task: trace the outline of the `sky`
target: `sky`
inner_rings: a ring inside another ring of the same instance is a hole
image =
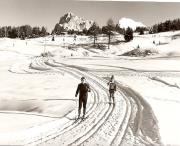
[[[0,0],[0,26],[4,26],[8,25],[13,26],[17,26],[21,25],[28,24],[32,26],[44,26],[51,32],[55,25],[55,24],[59,22],[61,16],[62,16],[68,12],[72,12],[72,13],[85,19],[92,20],[96,21],[100,26],[106,25],[107,19],[112,18],[116,24],[119,22],[117,21],[123,17],[130,18],[136,21],[139,21],[143,23],[147,26],[151,26],[154,24],[164,21],[168,19],[173,19],[180,18],[180,2],[174,2],[172,3],[168,2],[162,3],[164,2],[137,2],[103,1],[89,1],[83,0],[85,1],[61,0]]]

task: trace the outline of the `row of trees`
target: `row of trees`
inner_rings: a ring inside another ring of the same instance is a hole
[[[127,30],[120,28],[120,26],[119,25],[115,25],[112,19],[110,19],[107,21],[107,25],[100,28],[98,24],[96,23],[93,24],[88,30],[86,29],[82,30],[84,31],[79,32],[72,30],[68,30],[67,33],[70,34],[71,34],[90,35],[94,37],[94,44],[96,43],[96,39],[98,34],[106,34],[108,37],[108,44],[112,43],[111,42],[111,37],[117,33],[123,34],[126,41],[131,41],[129,40],[133,39],[133,30],[129,28]],[[19,38],[23,39],[28,38],[43,37],[49,34],[44,26],[40,27],[32,27],[29,25],[21,25],[23,26],[14,27],[8,26],[0,27],[0,37]],[[60,35],[66,31],[61,25],[57,23],[54,28],[52,32],[52,34]]]
[[[172,20],[168,20],[164,22],[157,24],[153,25],[150,30],[149,32],[152,33],[156,33],[170,31],[180,30],[180,19],[176,19]]]
[[[18,38],[25,39],[25,38],[29,38],[42,37],[48,35],[47,29],[43,26],[41,28],[39,27],[32,27],[29,25],[22,25],[24,26],[13,27],[9,26],[5,26],[0,28],[0,37]]]
[[[109,19],[106,25],[101,27],[96,23],[93,24],[88,30],[86,29],[80,32],[72,30],[68,30],[67,33],[69,34],[88,35],[93,35],[94,37],[94,44],[96,40],[97,39],[95,39],[98,34],[104,34],[108,35],[109,39],[109,44],[111,36],[115,34],[116,32],[124,35],[125,40],[128,41],[132,39],[133,39],[133,31],[131,28],[125,29],[127,30],[120,28],[120,26],[119,25],[114,23],[112,19]],[[0,27],[0,37],[19,38],[25,39],[26,38],[42,37],[48,35],[47,29],[44,26],[40,27],[32,27],[29,25],[23,25],[21,26],[16,27],[8,26]],[[177,19],[173,20],[168,20],[164,22],[157,24],[153,25],[150,29],[149,27],[149,33],[156,33],[170,31],[180,30],[180,19]],[[57,23],[54,28],[52,32],[52,34],[60,35],[61,34],[66,31],[59,23]],[[144,32],[144,31],[148,31],[148,29],[144,27],[137,27],[135,31],[136,33],[137,31],[140,35],[145,33]]]
[[[126,30],[119,27],[119,25],[115,25],[112,19],[110,19],[107,21],[107,25],[102,27],[101,29],[97,24],[98,23],[94,23],[89,29],[90,30],[87,30],[85,34],[88,35],[93,35],[94,37],[94,46],[95,44],[96,38],[98,34],[106,34],[108,37],[108,49],[111,42],[111,36],[115,35],[116,32],[124,35],[125,41],[129,41],[133,39],[133,30],[130,28],[126,29]]]
[[[148,28],[144,27],[137,27],[135,30],[135,32],[139,33],[139,35],[143,35],[145,31],[148,31]]]
[[[93,33],[95,29],[96,31],[96,33],[101,34],[106,34],[109,30],[117,32],[121,34],[124,34],[125,30],[121,28],[120,28],[118,24],[116,26],[114,23],[112,19],[110,19],[107,21],[107,25],[102,27],[101,29],[98,24],[96,22],[87,30],[86,28],[81,31],[83,32],[79,32],[74,30],[68,30],[67,33],[70,34],[79,34],[77,33],[87,35],[92,35],[92,31]],[[60,35],[61,34],[65,31],[67,31],[58,23],[57,23],[54,28],[52,32],[52,34]]]
[[[125,39],[125,41],[129,41],[133,39],[133,31],[132,29],[128,27],[126,30],[121,28],[120,27],[119,25],[115,25],[112,19],[110,19],[107,21],[107,25],[102,27],[101,29],[95,22],[92,26],[91,26],[87,32],[87,35],[93,35],[94,37],[94,42],[95,44],[95,39],[98,34],[104,34],[108,35],[108,47],[109,49],[109,45],[111,42],[111,36],[115,35],[116,33],[123,34]]]
[[[76,31],[72,30],[67,31],[67,33],[70,34],[77,34],[86,35],[90,35],[94,37],[94,45],[96,40],[97,35],[101,34],[105,34],[108,35],[108,41],[109,39],[108,44],[112,43],[110,42],[111,40],[111,36],[115,35],[115,33],[119,33],[124,35],[125,36],[125,40],[128,41],[132,40],[133,38],[133,30],[130,28],[127,29],[127,30],[120,28],[121,27],[117,24],[115,25],[112,19],[110,19],[107,21],[107,25],[102,27],[101,29],[98,24],[96,22],[87,30],[86,28],[81,32]],[[54,34],[58,35],[63,34],[64,31],[66,31],[59,23],[57,23],[54,28],[52,32],[52,34]]]

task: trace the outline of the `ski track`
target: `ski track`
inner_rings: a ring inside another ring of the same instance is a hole
[[[85,76],[92,89],[93,99],[93,103],[88,105],[87,113],[88,119],[82,121],[80,120],[76,122],[72,120],[69,120],[66,125],[62,128],[57,126],[52,129],[47,133],[41,133],[39,137],[34,137],[30,139],[23,144],[28,145],[41,145],[45,146],[54,145],[52,146],[61,145],[70,145],[68,146],[75,145],[120,145],[123,138],[127,130],[128,125],[132,110],[131,107],[131,103],[129,99],[121,92],[119,87],[116,96],[116,104],[114,105],[108,103],[108,95],[107,80],[101,78],[89,72],[84,72],[77,69],[65,66],[60,63],[50,60],[46,60],[42,57],[35,57],[27,68],[27,64],[20,65],[20,64],[14,67],[11,67],[10,71],[16,73],[28,73],[32,74],[40,73],[49,74],[60,73],[62,74],[67,73],[71,75],[76,78],[80,79],[81,76]],[[70,119],[67,114],[67,119]],[[73,114],[71,112],[69,115]]]
[[[64,128],[65,130],[68,126],[68,131],[72,129],[73,128],[74,128],[80,123],[76,124],[75,126],[70,126],[69,128],[69,124],[66,128]],[[53,134],[46,136],[46,138],[49,137],[53,137],[54,138],[58,136],[56,132],[53,136],[51,135]],[[34,144],[32,143],[36,144],[34,143],[38,141],[37,139],[35,142],[31,142],[27,144]],[[70,74],[75,76],[77,76],[72,73]],[[42,141],[41,142],[44,140],[40,139],[38,139]],[[77,77],[80,78],[80,76]],[[88,116],[88,111],[87,114]],[[40,63],[39,62],[39,64],[40,64]],[[38,67],[38,69],[39,69],[39,68]],[[70,73],[70,72],[69,71],[69,73]],[[96,94],[97,94],[97,93],[96,92]],[[71,128],[70,129],[70,127],[71,127]],[[66,131],[67,131],[67,130],[66,129]],[[64,132],[63,131],[63,133],[64,133]]]
[[[104,118],[104,116],[109,115],[111,114],[113,107],[108,104],[105,103],[104,105],[102,104],[98,105],[96,111],[98,112],[93,112],[93,114],[89,116],[88,120],[85,121],[81,124],[78,123],[78,126],[74,128],[70,131],[68,131],[59,137],[58,137],[56,141],[57,141],[57,145],[70,145],[77,141],[78,140],[82,138],[86,135],[91,131],[92,133],[93,129],[97,129],[99,124],[101,124],[98,122],[102,122]],[[90,77],[86,76],[88,75],[81,74],[79,71],[78,74],[80,74],[84,76],[90,81]],[[102,88],[96,81],[92,79],[92,81]],[[76,134],[80,132],[80,133],[84,133],[81,136]],[[105,94],[106,96],[107,92],[105,89]],[[99,102],[103,101],[103,99],[102,98]],[[100,97],[104,96],[102,93],[102,95],[98,97]],[[55,142],[54,139],[53,142]],[[55,143],[52,144],[55,145]],[[111,107],[111,111],[110,109]],[[49,145],[48,143],[47,145]]]
[[[44,141],[48,141],[48,140],[53,138],[54,140],[56,137],[60,137],[58,136],[68,132],[69,131],[73,129],[78,126],[79,122],[78,122],[74,124],[74,121],[73,124],[70,120],[70,123],[66,125],[65,129],[64,127],[62,131],[62,128],[60,133],[58,133],[56,132],[52,134],[47,135],[45,138],[44,136],[44,140],[40,139],[37,140],[32,142],[28,143],[28,145],[36,145],[34,144],[42,143]],[[91,114],[94,107],[98,105],[95,105],[94,103],[95,103],[97,99],[95,98],[98,98],[98,93],[95,89],[91,91],[93,91],[94,99],[94,100],[93,105],[92,103],[87,110],[87,115]],[[77,77],[79,80],[80,76],[67,71],[69,73],[75,77]]]

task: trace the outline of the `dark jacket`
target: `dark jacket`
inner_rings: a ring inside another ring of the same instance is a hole
[[[109,87],[109,91],[116,91],[116,84],[115,83],[110,81],[111,82],[108,82]]]
[[[89,91],[90,93],[90,89],[89,84],[85,83],[83,83],[85,84],[81,83],[79,84],[78,85],[75,96],[77,97],[77,96],[79,92],[79,96],[80,98],[86,96],[87,97]]]

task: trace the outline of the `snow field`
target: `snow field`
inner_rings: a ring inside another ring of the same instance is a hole
[[[171,38],[175,33],[171,32],[160,34],[156,36],[148,35],[134,37],[134,40],[128,43],[120,43],[116,45],[111,45],[109,50],[97,50],[91,47],[93,39],[85,36],[78,36],[76,41],[73,40],[73,36],[67,36],[64,38],[60,36],[55,37],[55,42],[51,41],[52,37],[25,40],[11,39],[0,39],[0,77],[1,81],[0,90],[1,101],[0,99],[1,110],[0,117],[3,122],[0,134],[2,141],[2,145],[10,144],[43,145],[74,145],[83,144],[88,145],[109,144],[114,145],[119,144],[124,136],[124,131],[127,132],[127,127],[130,111],[132,110],[121,93],[116,93],[117,104],[114,106],[108,104],[107,84],[101,79],[86,71],[99,72],[95,75],[103,76],[107,70],[109,76],[115,73],[115,78],[120,82],[132,88],[141,94],[150,104],[159,122],[159,126],[163,144],[180,145],[179,137],[180,133],[178,113],[179,109],[179,59],[179,39],[172,40]],[[73,119],[77,113],[76,99],[74,98],[75,90],[81,76],[86,76],[88,81],[93,89],[88,100],[88,105],[87,114],[91,118],[82,122],[73,123]],[[141,57],[121,57],[119,55],[136,48],[140,43],[140,49],[151,49],[156,51],[160,54],[143,58]],[[41,54],[48,51],[52,54],[52,58],[40,57]],[[98,38],[99,42],[107,42],[107,38],[102,36]],[[9,121],[14,119],[16,120],[9,125]],[[163,81],[159,81],[152,77],[157,77]],[[85,72],[77,70],[83,68]],[[117,36],[122,40],[122,36]],[[23,120],[28,123],[22,123]],[[159,40],[162,44],[158,44]],[[13,132],[9,132],[12,128]]]
[[[178,89],[174,89],[173,87],[168,87],[167,85],[163,85],[162,83],[155,82],[145,77],[141,77],[141,80],[139,80],[139,77],[127,77],[125,78],[120,76],[116,76],[116,79],[121,82],[126,84],[140,93],[151,106],[153,110],[158,121],[159,128],[161,137],[163,144],[167,145],[169,144],[173,145],[177,145],[179,144],[179,140],[178,135],[180,135],[179,130],[176,129],[180,129],[179,124],[180,118],[177,116],[180,109],[179,106],[179,93]]]

